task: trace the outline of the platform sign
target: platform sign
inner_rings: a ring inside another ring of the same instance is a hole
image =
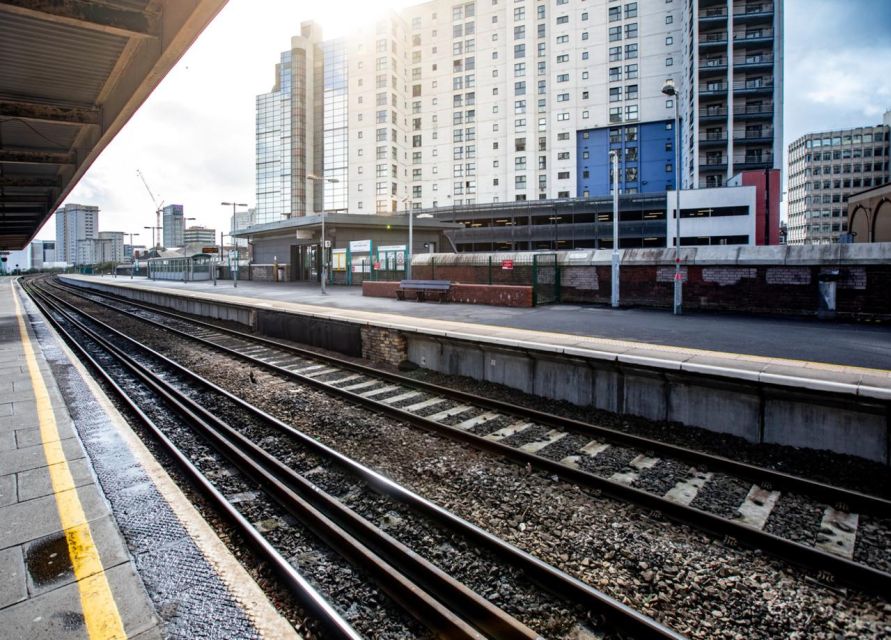
[[[379,262],[384,264],[386,269],[404,270],[405,266],[405,261],[406,245],[400,245],[380,246],[377,251]]]
[[[218,247],[214,246],[210,246],[212,247],[203,247],[202,249],[202,253],[205,254],[217,254],[219,251]]]
[[[351,253],[371,253],[372,241],[369,239],[366,240],[360,240],[350,241],[349,248]]]
[[[504,259],[506,260],[502,260],[501,265],[502,270],[513,270],[513,260],[511,259]]]

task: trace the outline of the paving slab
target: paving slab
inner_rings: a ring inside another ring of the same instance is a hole
[[[0,610],[0,627],[3,631],[3,638],[11,640],[82,640],[87,637],[77,583],[72,583]],[[125,632],[129,638],[157,627],[157,618],[139,589],[140,582],[132,567],[127,563],[108,570],[106,574],[122,620]]]
[[[17,485],[16,474],[0,475],[0,508],[14,503],[18,501],[16,487]]]
[[[0,468],[6,473],[14,473],[47,466],[43,443],[36,445],[12,450],[0,451]],[[60,441],[64,455],[68,461],[82,458],[86,455],[77,438],[68,438]]]
[[[16,475],[18,486],[18,498],[20,502],[51,495],[53,494],[53,490],[48,467],[44,466],[20,472]],[[75,486],[77,487],[89,484],[95,480],[90,463],[87,457],[69,461],[69,469]]]
[[[60,526],[59,517],[56,505],[56,496],[51,495],[7,506],[0,509],[0,549],[20,544],[49,535],[59,530]],[[107,503],[94,485],[69,490],[78,493],[85,517],[88,522],[109,514]]]
[[[26,578],[26,572],[21,548],[17,546],[0,551],[0,610],[8,606],[24,600],[28,597]]]
[[[68,555],[67,540],[63,533],[57,532],[23,545],[29,595],[34,596],[76,581]],[[118,565],[128,562],[130,558],[129,554],[122,540],[114,517],[110,514],[106,516],[90,522],[90,532],[101,559],[102,565],[106,571]]]

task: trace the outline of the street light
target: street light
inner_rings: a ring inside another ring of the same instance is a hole
[[[680,148],[681,144],[679,122],[679,95],[673,79],[667,79],[662,89],[662,93],[673,98],[675,110],[675,122],[674,126],[675,132],[675,190],[676,194],[675,217],[676,222],[675,237],[675,245],[676,251],[675,260],[674,293],[673,311],[674,315],[682,315],[682,283],[680,265],[680,219],[681,215],[680,202],[680,178],[681,174],[680,159]]]
[[[405,196],[399,199],[405,204],[408,220],[408,241],[406,257],[405,274],[405,279],[411,279],[411,264],[413,253],[413,223],[414,215],[410,208],[409,204],[411,200],[410,196]]]
[[[156,239],[156,230],[158,233],[158,237],[160,237],[160,232],[162,228],[161,226],[145,226],[144,229],[148,230],[152,230],[153,245],[156,251],[160,250],[159,243]]]
[[[134,267],[136,258],[135,257],[135,252],[133,242],[133,237],[141,235],[138,233],[129,232],[129,237],[131,249],[131,280],[134,276]]]
[[[619,169],[618,160],[618,150],[611,150],[609,153],[612,164],[613,180],[613,243],[611,261],[611,308],[619,308],[620,266],[619,243],[619,182],[618,173]]]
[[[237,207],[248,207],[249,205],[245,203],[238,203],[233,201],[231,202],[220,202],[221,206],[232,206],[233,220],[235,216]],[[235,245],[235,268],[233,271],[234,286],[237,287],[237,282],[238,260],[239,258],[237,245]],[[221,264],[224,250],[223,233],[221,229],[221,237],[219,255],[219,260]],[[214,266],[213,271],[214,279],[214,286],[216,286],[216,272]]]
[[[321,229],[320,236],[321,258],[321,294],[327,295],[326,285],[327,275],[327,254],[325,230],[325,210],[323,205],[321,212]],[[317,182],[339,183],[339,179],[333,178],[326,178],[312,174],[307,174],[306,178],[312,181]]]

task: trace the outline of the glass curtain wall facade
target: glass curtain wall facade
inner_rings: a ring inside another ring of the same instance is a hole
[[[163,230],[162,245],[167,248],[176,247],[181,247],[184,241],[183,236],[185,225],[183,205],[173,204],[164,207],[162,213],[162,228]]]
[[[324,58],[323,83],[323,99],[324,121],[323,131],[324,145],[324,209],[328,211],[348,211],[348,195],[349,191],[348,172],[349,153],[348,136],[348,73],[346,44],[342,39],[325,42],[322,46]]]

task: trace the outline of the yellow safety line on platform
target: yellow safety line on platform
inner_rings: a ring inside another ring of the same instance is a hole
[[[11,284],[23,349],[34,393],[43,446],[63,532],[66,536],[70,558],[79,591],[86,630],[90,640],[121,639],[126,638],[122,621],[96,547],[64,453],[49,395],[27,332],[24,315],[15,291],[15,285]]]

